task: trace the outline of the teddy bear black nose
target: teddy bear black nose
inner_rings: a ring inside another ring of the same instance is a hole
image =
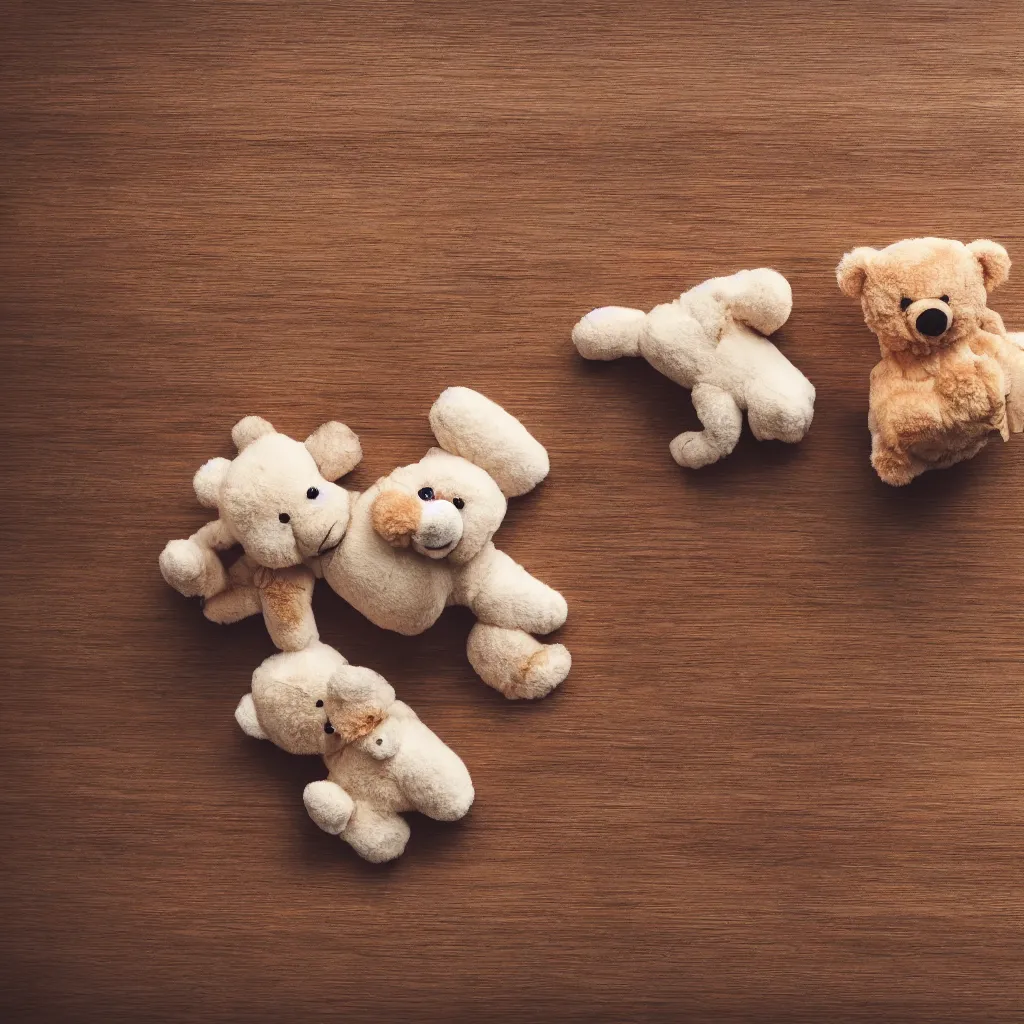
[[[335,730],[334,729],[330,722],[329,722],[324,725],[324,732],[328,734],[333,734]]]
[[[923,336],[936,337],[944,333],[948,325],[948,319],[945,313],[938,309],[931,308],[921,312],[916,321],[916,328]]]

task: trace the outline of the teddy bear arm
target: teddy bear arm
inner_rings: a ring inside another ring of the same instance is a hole
[[[670,453],[679,466],[696,469],[716,462],[733,451],[739,439],[742,428],[742,413],[738,404],[731,394],[712,385],[698,384],[692,391],[693,406],[704,428],[702,431],[687,431],[677,436],[670,444]]]
[[[1007,335],[997,314],[988,310],[999,322],[981,331],[972,347],[978,354],[988,354],[997,362],[1003,373],[1003,385],[1009,431],[1016,433],[1024,431],[1024,351],[1014,335]]]
[[[225,589],[229,584],[226,571],[216,552],[233,547],[237,542],[225,524],[219,519],[207,524],[187,539],[169,541],[159,558],[160,569],[167,583],[185,596],[209,598]]]
[[[986,426],[1001,433],[1004,440],[1008,439],[1005,397],[1007,388],[1006,377],[998,360],[990,354],[976,355],[973,360],[953,362],[942,369],[934,378],[934,392],[941,409],[945,427],[975,429],[980,426]]]
[[[207,599],[203,607],[204,616],[210,621],[220,624],[230,624],[261,612],[262,608],[257,589],[249,586],[238,586],[229,588]]]
[[[470,608],[480,620],[492,625],[544,634],[559,628],[567,617],[567,604],[561,594],[537,579],[505,553],[490,545],[478,557],[456,574],[455,598]]]

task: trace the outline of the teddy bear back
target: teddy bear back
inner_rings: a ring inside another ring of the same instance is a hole
[[[438,444],[447,452],[462,457],[480,467],[492,476],[506,497],[520,496],[531,490],[547,476],[550,466],[546,450],[529,432],[522,423],[497,404],[476,391],[463,387],[450,387],[441,394],[430,410],[429,421]]]

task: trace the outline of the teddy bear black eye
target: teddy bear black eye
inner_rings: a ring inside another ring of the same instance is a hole
[[[943,295],[941,296],[940,297],[940,301],[944,301],[943,302],[948,304],[950,300],[949,296],[947,295]]]
[[[322,700],[317,700],[315,705],[318,709],[324,706],[324,701]]]
[[[333,734],[335,730],[333,726],[329,722],[324,725],[324,732],[327,734]]]
[[[383,744],[383,740],[379,737],[376,741],[376,745],[380,746]]]
[[[278,517],[281,523],[287,523],[291,520],[289,514],[285,513],[280,513]]]
[[[462,510],[465,505],[465,501],[460,497],[455,497],[453,500],[453,504],[457,510]]]
[[[433,489],[429,487],[423,487],[418,492],[418,497],[424,501],[433,501],[435,496]]]
[[[320,492],[316,487],[307,488],[306,497],[311,500],[317,498]]]
[[[912,299],[905,297],[901,299],[900,306],[901,310],[906,310],[912,303]]]

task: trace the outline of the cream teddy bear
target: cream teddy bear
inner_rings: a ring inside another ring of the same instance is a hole
[[[715,462],[733,452],[742,430],[742,410],[746,410],[751,429],[757,440],[801,441],[812,422],[815,394],[813,384],[766,338],[787,323],[792,307],[791,287],[784,277],[771,269],[756,269],[709,280],[648,313],[635,309],[611,306],[593,310],[576,324],[571,335],[576,348],[586,359],[611,360],[626,356],[642,356],[658,371],[692,392],[692,402],[704,430],[683,432],[670,443],[670,452],[679,465],[695,469]]]
[[[159,562],[164,579],[183,595],[204,597],[204,615],[214,622],[229,623],[261,611],[274,644],[284,650],[298,650],[318,637],[311,604],[315,575],[303,562],[310,557],[324,554],[339,543],[349,523],[350,493],[332,481],[350,472],[362,459],[358,437],[341,422],[324,423],[303,444],[275,431],[268,421],[250,415],[236,424],[231,433],[239,454],[232,460],[217,457],[200,468],[192,481],[200,503],[218,510],[218,517],[185,540],[172,540],[163,550]],[[216,552],[239,545],[244,549],[245,556],[227,572]]]
[[[568,650],[561,644],[542,645],[529,634],[546,634],[562,626],[568,613],[565,599],[495,547],[491,539],[505,516],[508,498],[528,492],[547,476],[549,465],[547,453],[522,424],[494,402],[467,388],[449,388],[438,398],[430,412],[430,422],[440,448],[431,448],[419,462],[397,469],[354,500],[348,532],[337,549],[319,559],[323,576],[336,592],[378,626],[409,635],[427,630],[450,604],[466,606],[478,617],[467,642],[468,659],[483,680],[509,698],[541,698],[565,679],[572,663]]]
[[[401,813],[415,810],[437,820],[453,821],[464,817],[475,799],[472,781],[463,761],[421,722],[413,710],[395,697],[394,689],[376,672],[351,665],[334,649],[316,640],[303,650],[274,655],[262,663],[253,674],[252,690],[240,700],[235,718],[247,735],[271,741],[292,754],[322,754],[329,778],[307,784],[303,797],[309,815],[320,828],[347,841],[361,857],[376,863],[394,859],[403,853],[411,831]]]
[[[868,421],[872,439],[871,463],[882,480],[893,486],[904,485],[928,469],[945,468],[973,456],[991,439],[1024,429],[1024,355],[1019,336],[1008,335],[999,315],[987,307],[988,294],[1007,279],[1011,263],[1005,248],[985,238],[968,243],[934,237],[902,240],[880,250],[861,246],[844,255],[837,269],[837,280],[843,293],[860,300],[866,323],[877,337],[882,358],[871,373]]]

